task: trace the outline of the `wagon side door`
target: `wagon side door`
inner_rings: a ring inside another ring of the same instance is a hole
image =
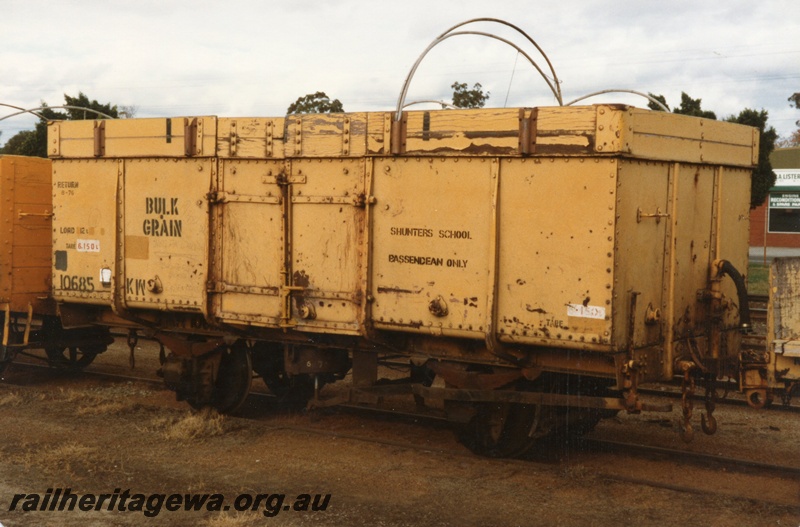
[[[309,331],[327,331],[337,333],[358,334],[362,331],[364,256],[366,235],[365,224],[364,159],[341,158],[301,159],[293,160],[291,166],[291,227],[290,252],[293,322],[298,329]]]
[[[281,325],[284,248],[286,238],[283,208],[283,187],[284,160],[220,159],[220,183],[215,202],[215,282],[211,285],[215,293],[214,316],[227,323],[275,327]]]
[[[214,158],[125,159],[125,169],[120,191],[124,205],[124,237],[121,244],[124,256],[124,267],[121,271],[124,303],[128,307],[206,313],[206,287],[208,272],[209,224],[207,195],[216,170]]]

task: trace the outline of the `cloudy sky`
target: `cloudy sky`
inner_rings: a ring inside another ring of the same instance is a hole
[[[786,99],[800,89],[800,9],[796,0],[673,0],[669,2],[642,0],[478,1],[402,0],[278,1],[234,0],[84,0],[0,0],[0,102],[25,108],[64,104],[63,94],[74,96],[81,92],[103,103],[136,107],[136,117],[199,115],[238,116],[281,116],[297,97],[320,90],[341,101],[346,111],[394,110],[404,81],[415,60],[435,38],[455,24],[477,17],[499,18],[516,25],[536,41],[554,65],[566,102],[594,91],[616,88],[663,94],[670,105],[678,105],[683,90],[722,119],[745,108],[767,109],[771,123],[783,137],[793,131],[800,114]],[[511,46],[490,38],[464,34],[447,39],[429,53],[412,80],[407,101],[452,99],[452,82],[480,83],[491,94],[487,106],[536,106],[556,104],[552,93],[530,63]],[[544,69],[547,63],[520,34],[503,25],[482,23],[460,28],[494,34],[517,44]],[[33,128],[34,119],[24,115],[0,121],[0,145],[20,130]],[[636,96],[609,94],[586,102],[623,102],[646,108],[646,100]],[[14,112],[10,108],[0,107],[0,118]]]

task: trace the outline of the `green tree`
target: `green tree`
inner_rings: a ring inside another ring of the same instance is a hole
[[[718,119],[715,113],[711,111],[706,111],[701,108],[701,99],[693,99],[683,92],[681,94],[681,105],[677,108],[673,108],[673,113],[681,114],[710,119]]]
[[[701,99],[693,99],[683,91],[681,94],[681,105],[672,109],[673,113],[711,119],[717,119],[716,114],[711,111],[706,111],[701,108]],[[666,99],[663,95],[657,95],[650,93],[648,95],[662,103],[665,107],[669,108]],[[648,104],[648,108],[655,111],[663,111],[663,109],[653,102],[651,100]]]
[[[37,134],[36,130],[28,130],[17,133],[8,140],[4,147],[0,148],[0,154],[11,155],[38,156]]]
[[[466,83],[455,82],[450,86],[453,90],[453,105],[458,108],[483,108],[490,95],[489,91],[484,94],[480,83],[475,83],[471,90]]]
[[[795,147],[800,146],[800,119],[795,124],[799,127],[795,131],[791,132],[789,136],[780,140],[778,144],[781,147]],[[800,109],[800,92],[796,92],[787,99],[795,108]]]
[[[338,113],[344,111],[342,103],[337,99],[331,100],[324,92],[318,91],[318,92],[300,97],[288,107],[287,114],[322,113]]]
[[[39,120],[34,130],[22,131],[10,138],[2,150],[2,154],[47,157],[47,120],[79,120],[104,118],[92,112],[88,112],[81,109],[66,109],[66,112],[59,112],[52,109],[43,101],[41,105],[43,109],[38,111],[46,120]],[[117,107],[109,104],[100,104],[95,100],[91,100],[80,91],[77,97],[64,95],[66,106],[75,106],[101,112],[114,118],[118,117]]]
[[[652,93],[648,93],[649,96],[657,100],[666,107],[669,108],[666,99],[663,95],[656,95]],[[648,109],[655,111],[663,111],[663,108],[651,101],[648,101]]]
[[[110,116],[114,118],[118,118],[118,110],[116,105],[112,106],[109,104],[101,104],[96,100],[91,100],[80,91],[78,97],[71,97],[65,94],[65,106],[74,106],[96,111]],[[103,118],[92,112],[88,112],[78,109],[66,109],[69,120],[75,120],[96,119]]]
[[[768,195],[770,188],[774,186],[776,177],[773,171],[769,157],[775,146],[778,137],[775,128],[767,125],[768,112],[764,110],[758,111],[751,109],[744,109],[736,116],[730,116],[725,120],[754,127],[760,129],[759,156],[758,164],[753,173],[751,183],[751,207],[754,208],[762,204]]]
[[[789,97],[788,100],[795,108],[800,109],[800,92],[796,92]],[[796,126],[800,127],[800,120],[796,121]]]

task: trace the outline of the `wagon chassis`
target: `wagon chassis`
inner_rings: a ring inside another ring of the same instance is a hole
[[[38,360],[44,360],[52,367],[67,369],[81,369],[89,365],[99,353],[104,352],[113,340],[107,327],[95,326],[67,329],[63,328],[57,316],[35,314],[33,307],[29,304],[27,312],[19,312],[11,311],[10,304],[0,304],[0,315],[2,319],[2,343],[0,349],[0,373],[19,355],[27,356]],[[33,349],[46,351],[45,357],[28,352]]]

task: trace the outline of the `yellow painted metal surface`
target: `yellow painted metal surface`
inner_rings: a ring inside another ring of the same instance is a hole
[[[194,311],[219,332],[265,329],[359,337],[384,341],[399,334],[464,338],[474,349],[502,347],[519,353],[573,349],[607,353],[628,353],[647,365],[647,378],[669,377],[674,356],[686,353],[687,339],[705,335],[711,309],[697,294],[708,287],[712,261],[725,258],[742,270],[746,265],[750,171],[758,149],[757,133],[749,127],[612,105],[574,107],[406,112],[398,123],[391,113],[319,114],[270,118],[193,118],[109,121],[99,133],[97,123],[51,123],[49,139],[56,181],[78,183],[72,195],[56,195],[55,245],[67,267],[54,265],[56,295],[61,301],[105,304],[119,314]],[[96,277],[109,268],[112,282],[89,292],[61,287],[60,276]],[[725,282],[723,328],[734,326],[737,318],[735,287]],[[93,232],[99,251],[79,250],[77,236],[58,229],[71,226]],[[727,354],[734,339],[725,340]]]
[[[285,229],[282,212],[284,198],[278,181],[284,166],[284,161],[266,161],[225,159],[220,161],[220,182],[215,197],[213,226],[215,234],[214,255],[216,278],[211,290],[217,292],[213,296],[214,315],[227,323],[251,323],[269,326],[279,325],[282,307],[281,290],[285,282],[283,273]]]
[[[364,159],[300,159],[292,162],[223,159],[220,182],[214,199],[215,263],[216,272],[209,285],[215,293],[214,315],[229,323],[252,323],[265,326],[290,327],[307,331],[339,331],[357,334],[363,333],[365,265],[365,166]],[[292,316],[292,309],[301,316]]]
[[[376,327],[380,328],[482,338],[489,321],[487,295],[490,289],[490,243],[493,214],[492,196],[496,180],[498,161],[492,158],[456,159],[429,157],[377,159],[374,171],[374,188],[375,204],[372,222],[372,260],[371,293],[375,300],[372,310],[372,317]]]
[[[51,265],[50,243],[52,210],[51,201],[51,162],[45,159],[16,156],[0,156],[0,251],[0,304],[8,304],[11,311],[25,312],[30,304],[38,314],[49,308],[44,303],[50,287]]]
[[[613,281],[615,204],[617,163],[615,159],[552,158],[508,160],[501,165],[500,178],[498,261],[499,275],[497,290],[498,303],[497,326],[502,340],[534,344],[607,349],[611,342]]]
[[[365,196],[365,163],[362,158],[347,159],[330,159],[297,160],[292,162],[291,176],[297,183],[290,185],[291,194],[290,265],[292,286],[299,288],[294,295],[294,308],[300,316],[295,319],[297,329],[311,331],[339,331],[359,334],[363,332],[366,241]]]
[[[206,310],[206,284],[208,273],[209,227],[208,217],[209,205],[207,196],[216,170],[215,161],[207,158],[188,159],[133,159],[124,161],[124,172],[120,186],[123,196],[124,208],[121,213],[125,236],[121,247],[124,257],[119,259],[124,265],[124,303],[129,308],[161,309],[194,311],[202,313]]]
[[[118,226],[117,207],[118,176],[122,162],[116,160],[72,159],[54,162],[53,171],[53,296],[58,300],[110,305],[113,298],[112,287],[117,261]],[[107,269],[101,284],[101,271]]]

